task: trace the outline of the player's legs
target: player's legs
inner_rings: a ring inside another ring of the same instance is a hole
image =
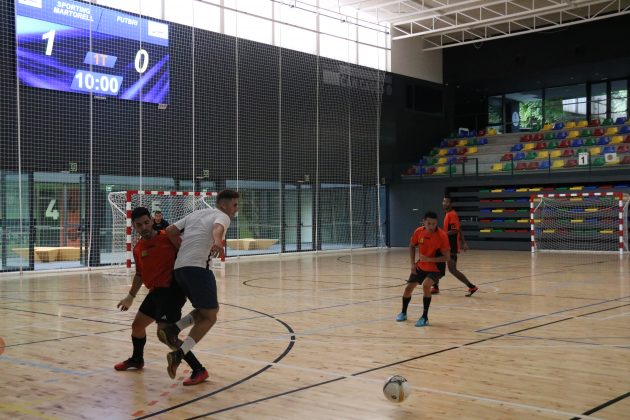
[[[131,368],[138,369],[142,369],[144,364],[143,356],[143,352],[146,341],[146,328],[156,320],[145,313],[142,313],[150,310],[150,308],[154,307],[154,298],[150,292],[143,302],[132,323],[132,333],[131,337],[133,346],[133,351],[132,356],[128,359],[115,365],[114,369],[121,371],[127,370]]]
[[[469,290],[469,294],[466,296],[470,296],[479,289],[475,285],[471,283],[465,275],[457,269],[457,254],[452,254],[451,258],[448,260],[447,264],[449,273],[451,274],[467,286]]]
[[[184,293],[191,302],[195,310],[193,314],[195,321],[193,326],[188,336],[183,342],[178,350],[172,352],[167,355],[168,368],[167,370],[172,379],[175,376],[177,367],[186,354],[200,341],[216,322],[219,307],[217,298],[216,287],[216,282],[212,272],[199,267],[184,267],[175,270],[175,278]]]
[[[418,284],[421,284],[424,278],[424,273],[420,271],[416,273],[412,273],[407,281],[407,284],[404,290],[402,298],[402,307],[401,312],[397,315],[396,320],[400,322],[407,320],[407,310],[414,290]]]
[[[422,315],[415,324],[417,327],[421,327],[429,325],[428,319],[429,308],[431,303],[432,295],[432,289],[435,284],[436,287],[441,276],[441,273],[434,273],[432,272],[427,274],[426,278],[422,284],[423,288],[423,311]]]

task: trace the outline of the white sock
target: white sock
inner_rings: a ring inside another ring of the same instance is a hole
[[[190,313],[183,317],[178,321],[177,321],[175,325],[180,329],[180,331],[194,324],[194,320],[192,314]]]
[[[193,348],[196,343],[191,337],[187,337],[183,342],[180,348],[183,352],[185,354],[186,354]]]

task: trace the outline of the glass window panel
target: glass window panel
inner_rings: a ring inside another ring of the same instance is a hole
[[[592,84],[591,89],[591,118],[605,118],[607,110],[607,83],[602,83]]]
[[[320,18],[320,32],[325,34],[336,35],[336,36],[353,40],[356,40],[356,28],[354,25],[350,25],[346,22],[341,20],[321,15]]]
[[[142,15],[159,19],[163,19],[162,0],[141,0],[141,5],[140,3],[141,11]]]
[[[216,32],[220,32],[221,11],[219,7],[201,2],[193,2],[194,14],[194,23],[195,27]]]
[[[551,88],[546,89],[545,110],[545,121],[551,123],[559,121],[578,120],[586,119],[586,84],[573,85]]]
[[[193,22],[193,13],[192,0],[165,0],[164,5],[165,9],[164,14],[165,19],[169,21],[187,25],[192,26]]]
[[[267,44],[272,44],[272,21],[240,13],[237,13],[235,22],[236,28],[236,37],[243,38]],[[226,18],[225,26],[227,34],[227,16]]]
[[[320,55],[326,57],[335,59],[346,62],[356,63],[356,44],[345,39],[342,39],[323,34],[320,34]]]
[[[359,42],[377,46],[379,45],[379,34],[377,31],[367,28],[359,26],[358,29],[358,40]]]
[[[542,90],[536,90],[534,91],[520,92],[510,93],[505,95],[506,107],[506,117],[509,116],[506,121],[506,125],[511,127],[511,132],[516,132],[520,130],[530,130],[534,124],[540,125],[542,121]]]
[[[275,39],[276,45],[293,50],[301,51],[312,54],[317,54],[317,34],[314,32],[281,24],[275,24]]]
[[[315,13],[304,9],[308,7],[298,8],[276,3],[275,6],[275,20],[309,29],[316,30],[317,26],[317,17]]]
[[[503,122],[503,111],[502,96],[493,96],[488,98],[488,126],[502,126]]]
[[[628,91],[627,80],[620,80],[616,81],[611,81],[611,116],[614,120],[620,117],[627,117],[628,115],[627,111],[628,101]]]
[[[359,44],[358,48],[359,48],[358,64],[368,67],[379,69],[386,69],[386,50],[375,47]]]

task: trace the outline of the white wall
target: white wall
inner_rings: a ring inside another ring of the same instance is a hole
[[[443,83],[443,70],[442,50],[438,50],[425,52],[422,51],[422,40],[418,37],[412,37],[399,40],[391,40],[391,72],[438,83]]]

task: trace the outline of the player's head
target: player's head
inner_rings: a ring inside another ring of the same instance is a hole
[[[153,229],[153,221],[150,213],[148,209],[144,207],[137,207],[132,211],[131,217],[132,223],[137,232],[141,235],[143,239],[151,239],[155,233]]]
[[[430,232],[435,232],[437,228],[437,215],[435,212],[431,211],[427,211],[424,215],[423,220],[423,224],[426,230]]]
[[[217,197],[217,207],[231,218],[235,217],[238,210],[238,205],[240,194],[236,191],[227,189],[220,192]]]
[[[443,209],[446,211],[450,211],[452,207],[451,208],[452,202],[451,197],[447,195],[445,195],[442,202]]]
[[[156,223],[160,223],[162,221],[163,217],[162,212],[158,210],[154,212],[154,219]]]

